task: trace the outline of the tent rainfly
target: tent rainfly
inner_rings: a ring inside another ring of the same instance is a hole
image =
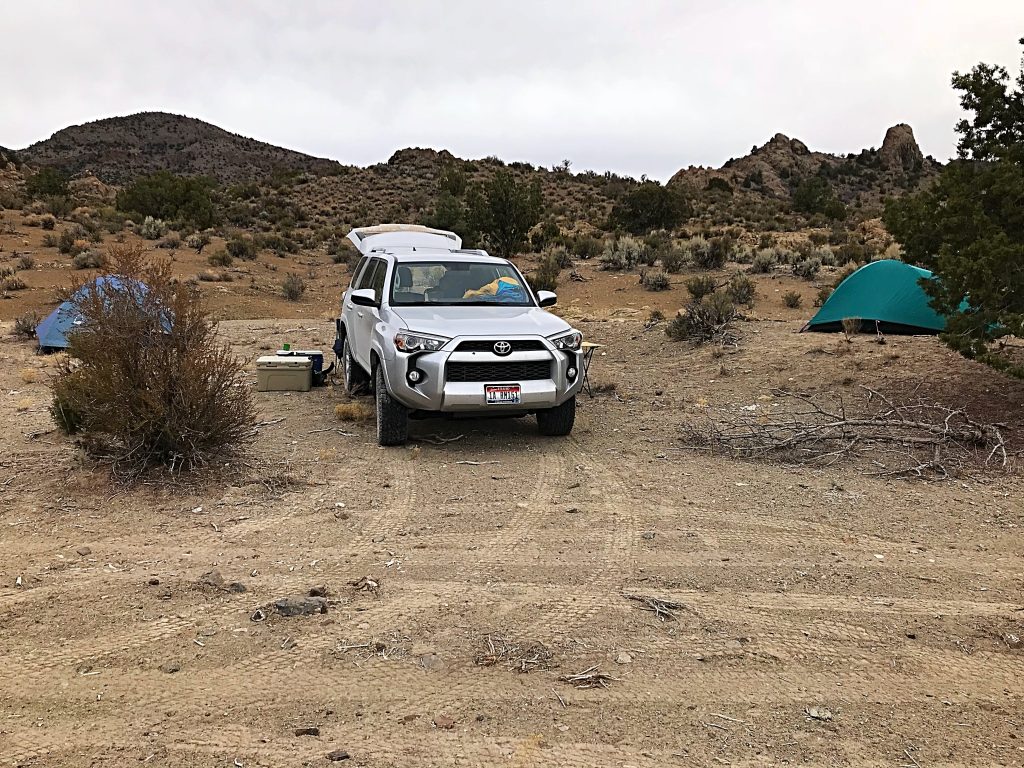
[[[95,278],[93,282],[80,288],[72,298],[63,302],[37,325],[36,334],[41,352],[48,353],[68,348],[68,335],[83,324],[83,320],[76,306],[76,301],[80,301],[94,285],[102,292],[117,292],[125,290],[125,280],[119,276],[108,275]],[[144,293],[146,286],[140,283],[140,288]]]
[[[804,327],[803,331],[837,332],[843,330],[842,321],[848,318],[859,318],[865,331],[879,330],[887,333],[936,334],[944,330],[947,321],[929,305],[930,299],[920,284],[921,279],[935,279],[930,271],[893,260],[880,260],[866,265],[847,277],[834,291],[817,313]]]

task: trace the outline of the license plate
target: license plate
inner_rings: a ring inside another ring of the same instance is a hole
[[[489,385],[485,387],[485,399],[487,404],[521,404],[521,389],[519,385]]]

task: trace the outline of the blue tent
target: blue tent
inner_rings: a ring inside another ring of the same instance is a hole
[[[78,290],[71,299],[63,302],[43,320],[37,325],[36,332],[40,349],[45,352],[66,349],[68,345],[68,335],[84,323],[75,303],[85,297],[93,286],[102,291],[118,292],[126,287],[125,280],[117,276],[105,275],[98,277]],[[144,284],[141,289],[146,290]]]

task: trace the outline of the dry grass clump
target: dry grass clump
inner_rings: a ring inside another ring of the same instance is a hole
[[[39,315],[34,312],[28,312],[15,319],[13,330],[16,337],[27,338],[33,336],[40,321]]]
[[[146,262],[141,247],[113,247],[110,252],[110,274],[118,276],[118,280],[89,281],[69,294],[84,322],[69,338],[68,357],[59,363],[53,385],[52,417],[65,433],[83,435],[83,444],[94,454],[109,460],[117,474],[132,478],[148,467],[162,465],[175,471],[203,466],[215,456],[238,448],[252,437],[256,414],[251,394],[242,378],[243,364],[215,334],[215,325],[194,286],[174,279],[169,261]]]
[[[298,301],[304,295],[306,288],[305,283],[301,277],[294,273],[288,273],[282,283],[282,293],[285,298],[290,301]]]
[[[841,324],[847,341],[852,341],[852,337],[860,333],[862,322],[861,318],[851,317],[843,318]]]
[[[483,637],[485,648],[476,655],[474,661],[479,666],[491,666],[502,665],[521,673],[528,673],[537,669],[546,669],[557,665],[552,652],[548,647],[537,641],[518,642],[506,635],[489,634]]]
[[[232,282],[233,279],[230,273],[214,270],[204,270],[197,275],[197,280],[205,282]]]
[[[374,416],[374,409],[362,401],[350,401],[348,402],[340,403],[335,406],[334,413],[336,418],[341,421],[347,421],[356,422],[368,420]]]
[[[24,368],[19,371],[19,377],[23,383],[28,384],[36,383],[39,379],[39,373],[37,369],[29,368]]]

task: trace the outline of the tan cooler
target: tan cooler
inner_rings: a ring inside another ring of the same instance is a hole
[[[273,355],[259,357],[257,361],[257,391],[310,391],[312,382],[312,362],[309,357],[294,355],[283,356]]]

